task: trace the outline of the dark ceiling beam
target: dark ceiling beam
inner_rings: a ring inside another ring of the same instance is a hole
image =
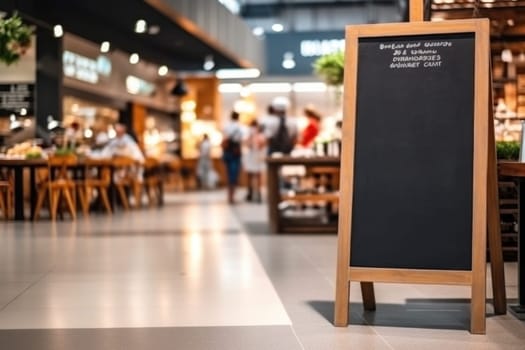
[[[323,9],[344,8],[346,9],[354,7],[360,7],[368,5],[386,5],[399,6],[399,0],[336,0],[331,2],[321,1],[299,1],[295,2],[285,1],[280,1],[275,3],[253,4],[248,3],[241,6],[240,15],[245,18],[255,18],[276,17],[283,11],[287,9],[312,9],[316,10]]]

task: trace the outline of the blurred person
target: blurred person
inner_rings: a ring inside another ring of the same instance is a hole
[[[67,148],[75,148],[82,139],[83,137],[82,130],[81,130],[79,122],[75,121],[74,120],[66,129],[64,135],[64,147]]]
[[[103,155],[108,157],[119,156],[125,156],[133,159],[139,163],[144,163],[144,156],[137,143],[127,132],[126,126],[123,124],[115,124],[115,130],[116,134],[115,138],[109,141],[103,149],[102,152]]]
[[[296,142],[298,133],[297,126],[294,120],[288,119],[286,114],[289,107],[289,100],[285,97],[275,97],[268,108],[269,115],[264,118],[261,122],[264,127],[264,131],[268,144],[268,154],[281,153],[287,155],[291,153]]]
[[[207,134],[204,134],[202,139],[199,145],[199,156],[197,164],[197,177],[199,180],[199,184],[201,188],[207,189],[211,187],[210,179],[210,175],[212,170],[211,147],[211,143]]]
[[[267,153],[266,144],[267,144],[263,126],[258,124],[259,123],[255,120],[251,123],[248,136],[244,143],[245,143],[247,151],[243,159],[243,165],[248,177],[248,190],[246,200],[249,201],[261,202],[262,200],[261,190],[262,180],[262,175],[265,165],[265,158]]]
[[[223,131],[223,141],[222,145],[223,151],[223,160],[225,164],[227,175],[227,196],[229,204],[234,204],[235,200],[235,192],[241,168],[241,154],[242,130],[239,121],[239,113],[232,111],[230,116],[230,120],[226,125]]]
[[[319,133],[320,129],[320,125],[321,115],[315,110],[313,106],[308,106],[303,111],[304,115],[308,118],[308,124],[302,132],[299,139],[299,143],[302,147],[309,148],[312,146],[315,139]]]
[[[142,181],[143,177],[143,167],[140,165],[144,164],[145,160],[144,156],[138,145],[132,137],[127,132],[125,124],[116,124],[115,127],[116,137],[109,141],[104,147],[101,152],[100,155],[105,158],[110,158],[116,156],[121,156],[128,157],[136,161],[138,166],[133,170],[134,174],[132,174],[137,180]],[[126,174],[115,174],[116,177],[128,175]]]

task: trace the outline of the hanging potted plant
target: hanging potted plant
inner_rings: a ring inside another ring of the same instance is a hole
[[[341,51],[321,56],[313,63],[314,72],[324,80],[327,85],[340,87],[343,83],[344,77],[344,53]]]
[[[341,106],[344,77],[344,52],[340,51],[328,54],[327,54],[320,57],[313,63],[314,73],[324,80],[328,87],[332,92],[336,106],[340,109],[339,115],[342,115],[342,106]]]
[[[20,16],[15,13],[12,17],[6,18],[0,18],[0,62],[10,65],[18,61],[22,55],[24,55],[26,51],[31,45],[31,37],[33,30],[29,25],[24,24]]]

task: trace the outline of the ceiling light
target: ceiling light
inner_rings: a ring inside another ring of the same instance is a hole
[[[171,93],[172,95],[180,97],[185,96],[188,92],[187,88],[183,80],[181,79],[177,79],[176,82],[175,86],[172,88]]]
[[[209,71],[213,69],[215,67],[215,63],[212,55],[207,55],[204,62],[203,67],[203,68],[205,71]]]
[[[145,33],[147,30],[147,24],[145,20],[141,19],[140,19],[136,21],[135,26],[135,32],[138,33]]]
[[[53,31],[54,37],[58,38],[63,36],[63,29],[61,25],[59,24],[58,24],[53,27]]]
[[[243,87],[241,84],[237,83],[221,83],[223,84],[219,84],[218,89],[220,93],[239,93],[242,91]]]
[[[507,21],[507,25],[510,26],[514,26],[515,24],[514,20],[512,19],[508,19]]]
[[[100,47],[100,51],[101,53],[105,53],[109,52],[110,48],[110,43],[107,41],[105,41],[101,43]]]
[[[324,92],[328,89],[327,88],[326,84],[321,82],[298,82],[293,84],[293,91],[298,92]]]
[[[160,27],[157,25],[153,25],[148,28],[148,34],[153,35],[155,35],[159,33],[160,31]]]
[[[285,69],[291,69],[295,68],[296,64],[294,58],[294,56],[292,52],[285,52],[283,56],[282,67]]]
[[[264,33],[264,28],[263,28],[259,26],[252,29],[252,31],[253,35],[260,36],[262,36]]]
[[[167,75],[168,71],[168,67],[165,65],[163,65],[158,68],[158,74],[159,76],[163,76]]]
[[[258,69],[254,68],[250,68],[248,69],[221,69],[217,70],[216,75],[217,79],[239,79],[256,78],[260,76],[260,72]]]
[[[289,83],[252,83],[254,84],[250,84],[250,91],[255,93],[259,92],[260,93],[287,93],[292,91],[292,85]]]
[[[501,58],[503,62],[508,62],[506,63],[512,62],[513,58],[513,55],[511,50],[509,49],[503,49],[501,53]]]
[[[278,23],[274,23],[271,28],[275,32],[282,32],[284,30],[284,26],[282,24]]]
[[[137,64],[139,62],[140,58],[138,54],[136,53],[132,53],[129,58],[129,62],[132,64]]]

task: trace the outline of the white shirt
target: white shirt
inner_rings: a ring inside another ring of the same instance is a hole
[[[243,137],[243,133],[240,125],[238,121],[230,121],[225,127],[223,133],[224,133],[224,137],[236,142],[241,142]]]
[[[112,157],[116,155],[121,156],[126,156],[131,158],[141,163],[145,162],[144,161],[144,157],[139,147],[132,137],[127,134],[119,138],[118,137],[113,139],[106,145],[102,151],[102,155],[106,157]]]
[[[274,136],[277,132],[280,124],[280,117],[273,115],[267,115],[259,119],[259,123],[264,126],[264,133],[267,139],[269,139]],[[293,118],[285,116],[285,121],[286,127],[291,137],[295,137],[298,133],[298,129],[297,124]]]

